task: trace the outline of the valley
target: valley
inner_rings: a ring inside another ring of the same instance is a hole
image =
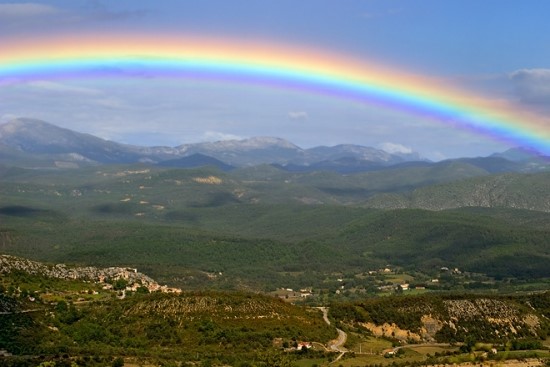
[[[537,366],[550,357],[548,346],[550,326],[547,316],[550,310],[550,292],[509,296],[452,294],[396,295],[352,301],[333,301],[323,308],[292,304],[278,297],[238,291],[167,291],[162,288],[152,289],[149,285],[158,283],[133,269],[116,269],[77,268],[60,264],[44,264],[10,256],[1,256],[0,309],[1,341],[4,355],[0,357],[0,364],[8,366],[37,365],[45,361],[59,365],[95,366],[122,363],[129,365],[190,365],[199,364],[279,366],[328,365],[338,363],[344,366],[361,365],[399,365],[452,364],[470,362],[493,364],[521,360]]]
[[[0,190],[2,226],[0,233],[0,247],[4,253],[57,262],[83,263],[96,266],[125,266],[142,269],[161,281],[174,286],[195,288],[205,286],[225,289],[274,290],[279,287],[296,289],[311,287],[333,294],[342,286],[338,279],[347,284],[346,292],[373,293],[401,285],[379,273],[379,269],[390,268],[394,272],[407,274],[400,283],[411,284],[411,289],[484,289],[545,288],[550,275],[546,264],[550,257],[548,197],[550,178],[547,173],[519,175],[515,177],[492,175],[475,185],[482,190],[489,186],[500,204],[487,200],[490,196],[468,188],[469,179],[461,181],[463,195],[468,205],[432,210],[420,208],[384,209],[368,207],[369,195],[358,189],[349,194],[327,194],[314,186],[323,181],[322,175],[316,179],[297,176],[267,177],[260,183],[248,176],[245,181],[234,174],[224,173],[214,168],[176,169],[141,166],[103,166],[95,168],[50,171],[21,169],[10,169],[3,175]],[[439,194],[444,202],[459,196],[452,189],[458,185],[456,181],[447,187],[438,184],[422,188],[433,202]],[[360,177],[330,175],[330,185],[343,188],[351,178],[360,183]],[[365,185],[372,185],[372,179],[364,178]],[[500,186],[487,180],[509,183]],[[537,204],[541,210],[528,210]],[[351,199],[355,204],[344,203]]]
[[[86,366],[121,365],[212,366],[403,366],[472,363],[496,364],[511,360],[528,360],[528,366],[548,363],[550,264],[550,165],[547,157],[515,152],[437,162],[420,161],[417,156],[390,156],[372,148],[353,146],[322,147],[306,150],[276,138],[201,144],[178,149],[129,147],[26,120],[2,131],[0,158],[0,349],[10,356],[0,356],[0,366],[34,366],[44,363]],[[61,135],[66,138],[49,141],[38,138]],[[22,134],[33,126],[40,134]]]

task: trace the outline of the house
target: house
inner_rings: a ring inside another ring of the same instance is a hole
[[[312,348],[312,346],[311,342],[299,342],[296,348],[298,350],[302,350],[304,348],[308,349]]]
[[[126,286],[126,290],[129,291],[136,292],[137,290],[140,286],[139,284],[135,283],[134,284]]]

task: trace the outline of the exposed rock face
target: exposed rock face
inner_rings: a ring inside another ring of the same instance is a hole
[[[361,323],[361,325],[371,331],[374,335],[378,337],[382,337],[391,338],[406,342],[408,341],[419,342],[423,340],[423,337],[417,333],[412,332],[408,330],[401,329],[394,323],[391,324],[385,323],[382,325],[378,325],[368,322],[370,323]]]
[[[421,319],[423,325],[422,329],[422,338],[425,340],[433,341],[435,336],[438,331],[442,329],[443,325],[443,322],[435,318],[430,315],[423,315]]]
[[[358,323],[376,335],[394,339],[404,342],[439,342],[462,341],[469,336],[482,340],[499,340],[513,338],[536,337],[545,323],[544,317],[535,309],[515,300],[505,298],[471,297],[453,299],[448,296],[442,299],[434,298],[417,299],[419,303],[398,305],[392,310],[384,312],[385,318],[375,313],[381,308],[375,304],[370,305],[365,311],[373,310],[373,319],[378,319],[378,323],[372,322]]]

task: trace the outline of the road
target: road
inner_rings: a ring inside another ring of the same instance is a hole
[[[347,334],[343,330],[336,328],[338,335],[337,339],[329,341],[329,350],[335,352],[339,352],[340,354],[332,363],[337,361],[342,358],[344,354],[349,351],[343,347],[347,340]],[[330,321],[328,318],[328,307],[318,307],[323,313],[323,318],[325,322],[329,325],[331,325]]]

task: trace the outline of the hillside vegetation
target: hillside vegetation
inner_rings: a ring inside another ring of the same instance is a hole
[[[469,163],[449,161],[432,166],[389,168],[381,171],[344,175],[333,172],[288,172],[269,166],[260,166],[224,172],[214,168],[174,169],[143,165],[114,165],[68,170],[35,170],[0,167],[1,195],[10,197],[9,203],[18,202],[38,201],[59,207],[69,206],[76,214],[85,209],[97,214],[111,214],[142,215],[151,218],[161,218],[171,211],[189,208],[215,208],[231,204],[268,204],[301,205],[324,204],[369,207],[386,209],[411,208],[439,210],[463,207],[480,207],[524,209],[550,212],[550,172],[492,174]]]
[[[514,340],[530,340],[541,345],[540,341],[546,339],[550,330],[550,322],[547,316],[550,309],[550,292],[512,297],[502,297],[482,295],[473,296],[439,295],[408,297],[392,297],[371,299],[353,303],[335,303],[331,308],[332,316],[341,322],[344,327],[367,330],[375,335],[411,343],[428,342],[450,343],[465,342],[471,340],[487,342],[504,343]]]
[[[91,267],[77,268],[60,264],[56,266],[33,262],[25,259],[3,256],[0,283],[0,348],[16,355],[26,355],[35,358],[41,355],[54,356],[63,354],[83,358],[78,365],[95,365],[94,361],[108,361],[115,356],[134,359],[184,361],[209,360],[233,364],[237,361],[262,360],[262,353],[278,353],[283,344],[288,345],[301,341],[315,342],[325,344],[336,335],[336,331],[325,322],[320,311],[293,305],[276,298],[252,293],[203,291],[175,294],[156,292],[148,293],[147,289],[130,290],[128,273],[113,273],[111,278],[89,278]],[[137,278],[138,283],[148,278]],[[65,269],[59,274],[56,269]]]
[[[215,168],[173,169],[140,164],[49,170],[3,167],[0,178],[0,248],[2,252],[42,260],[102,266],[133,266],[170,285],[199,289],[205,286],[221,289],[265,290],[314,288],[334,294],[338,288],[337,279],[345,279],[351,293],[390,290],[391,280],[363,275],[390,265],[391,269],[407,272],[421,288],[434,277],[441,277],[440,268],[460,269],[466,276],[447,278],[438,289],[492,287],[493,281],[510,284],[516,281],[537,283],[539,290],[550,276],[547,264],[550,259],[549,173],[531,174],[510,173],[493,175],[477,161],[450,161],[432,165],[412,165],[349,175],[327,172],[290,172],[265,165],[224,172]]]
[[[0,349],[9,351],[15,356],[0,359],[0,364],[10,366],[34,366],[44,361],[59,366],[75,364],[82,366],[120,365],[123,361],[136,364],[180,365],[283,366],[287,367],[315,363],[327,364],[337,356],[329,347],[336,336],[336,329],[324,321],[320,310],[290,304],[278,298],[243,292],[186,291],[180,294],[150,293],[121,288],[106,288],[103,280],[73,280],[74,275],[89,275],[89,267],[77,268],[61,264],[56,265],[35,263],[25,259],[4,256],[0,289]],[[470,358],[477,345],[488,345],[504,350],[540,349],[550,330],[550,292],[516,296],[435,294],[365,298],[355,302],[332,302],[329,314],[332,324],[344,330],[350,336],[346,347],[354,349],[355,343],[363,341],[371,345],[398,345],[405,348],[424,343],[449,343],[455,359]],[[439,363],[448,359],[409,357],[406,350],[402,365],[420,361]],[[305,342],[311,350],[297,350],[296,346]],[[115,286],[124,277],[119,273],[119,279],[109,279]],[[62,275],[51,271],[56,268],[67,269]],[[382,356],[370,355],[374,362]],[[308,358],[315,358],[316,362],[308,362]]]
[[[294,341],[314,341],[325,343],[335,336],[335,331],[322,320],[320,311],[308,311],[272,298],[248,294],[208,293],[186,293],[178,296],[156,294],[135,296],[122,300],[106,301],[75,306],[61,301],[55,306],[47,306],[41,311],[0,316],[2,327],[0,346],[15,354],[32,355],[48,355],[65,354],[97,359],[119,356],[138,359],[184,361],[211,360],[233,364],[237,361],[259,359],[262,353],[277,352],[273,347],[274,340],[281,339],[288,344]]]
[[[367,206],[387,209],[398,208],[419,208],[433,210],[437,210],[464,207],[514,208],[518,208],[548,212],[550,205],[550,173],[530,174],[506,174],[477,177],[448,183],[429,186],[415,189],[409,195],[399,195],[391,194],[375,196],[367,202]]]
[[[193,288],[206,286],[228,289],[273,289],[280,286],[298,288],[311,286],[322,289],[334,287],[325,281],[333,273],[363,273],[390,264],[414,271],[421,271],[429,275],[437,273],[441,267],[458,268],[464,271],[482,273],[499,279],[514,278],[535,280],[550,277],[548,263],[550,259],[550,232],[548,214],[529,212],[514,214],[526,223],[514,223],[502,211],[445,211],[437,212],[418,210],[374,211],[369,209],[334,207],[302,207],[229,205],[217,210],[190,208],[186,212],[193,220],[174,218],[161,222],[119,218],[108,221],[91,218],[87,220],[71,219],[64,213],[21,207],[5,207],[0,209],[2,224],[0,243],[3,252],[55,262],[86,263],[97,266],[123,265],[137,268],[168,284]]]

